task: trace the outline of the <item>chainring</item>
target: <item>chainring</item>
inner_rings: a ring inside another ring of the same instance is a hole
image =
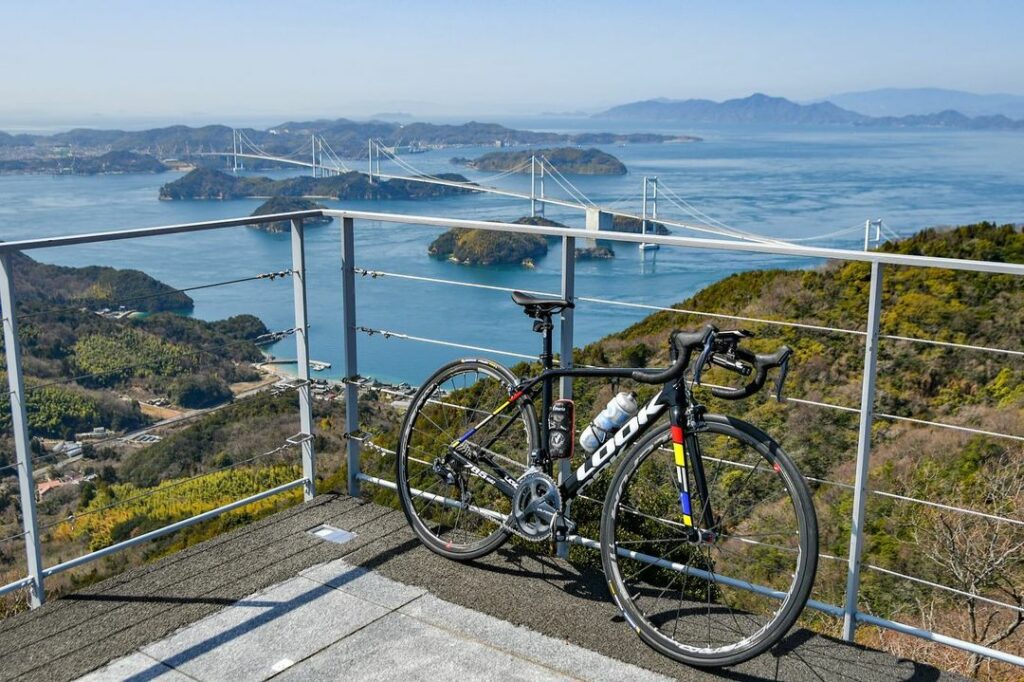
[[[562,509],[562,500],[557,484],[553,478],[538,470],[529,470],[519,478],[516,490],[512,498],[512,511],[506,524],[511,531],[529,541],[539,542],[551,538],[553,522]]]

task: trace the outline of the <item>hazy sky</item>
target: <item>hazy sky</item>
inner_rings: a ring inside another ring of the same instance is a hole
[[[577,2],[568,0],[361,2],[288,0],[235,2],[164,0],[61,2],[46,0],[0,0],[0,116],[30,118],[165,116],[188,118],[267,115],[308,116],[356,116],[398,110],[420,115],[525,114],[547,111],[594,110],[618,103],[656,97],[725,99],[760,91],[803,101],[849,90],[924,86],[1024,94],[1024,54],[1020,47],[1024,2],[912,0],[816,2]]]

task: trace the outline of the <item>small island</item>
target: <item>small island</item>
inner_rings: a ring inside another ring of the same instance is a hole
[[[326,207],[311,200],[292,197],[274,197],[257,208],[251,215],[256,216],[322,209]],[[290,232],[290,221],[286,220],[252,224],[253,228],[275,233]],[[321,226],[330,224],[334,219],[329,216],[321,216],[303,219],[303,226]]]
[[[192,200],[291,197],[295,198],[353,200],[387,199],[392,200],[434,198],[465,194],[473,189],[409,180],[392,180],[372,182],[367,174],[354,171],[334,176],[319,178],[305,176],[276,180],[266,177],[240,177],[217,170],[205,168],[197,168],[184,176],[161,187],[159,195],[160,200]],[[432,177],[448,181],[471,184],[464,176],[457,174],[440,174]]]
[[[627,168],[621,161],[612,155],[595,148],[584,149],[573,147],[559,147],[542,149],[508,152],[491,152],[475,159],[456,158],[451,161],[481,171],[511,171],[528,174],[531,170],[531,159],[542,157],[561,172],[582,175],[623,175],[627,173]]]
[[[460,228],[453,228],[442,234],[429,245],[428,254],[435,257],[444,258],[460,264],[469,265],[519,264],[533,268],[533,259],[546,255],[548,250],[547,240],[542,235],[535,235]]]
[[[472,265],[519,264],[531,269],[535,266],[534,259],[547,254],[549,240],[554,238],[537,235],[499,232],[484,230],[453,228],[444,233],[432,242],[428,248],[429,255],[461,264]],[[576,248],[575,255],[578,260],[607,260],[616,257],[610,245],[599,245],[588,248]],[[514,220],[514,224],[562,228],[568,226],[540,216],[528,216]]]

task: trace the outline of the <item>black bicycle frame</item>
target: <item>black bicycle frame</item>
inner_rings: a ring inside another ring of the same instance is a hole
[[[713,519],[700,452],[700,446],[695,433],[701,409],[693,403],[682,377],[664,385],[661,392],[639,410],[634,416],[587,458],[579,468],[558,485],[563,501],[575,496],[652,426],[665,410],[669,408],[675,461],[679,471],[680,503],[687,526],[692,524],[686,468],[691,470],[696,491],[703,503],[697,521],[702,528],[712,528]],[[452,444],[451,454],[472,472],[510,496],[514,493],[514,479],[493,462],[487,462],[502,476],[498,479],[483,471],[458,451],[458,447],[492,419],[521,400],[532,400],[532,392],[540,383],[542,396],[541,425],[541,442],[538,450],[530,454],[530,465],[541,467],[550,476],[552,461],[547,452],[548,434],[548,417],[551,407],[554,380],[564,377],[587,377],[630,378],[636,368],[557,368],[552,366],[551,327],[550,319],[535,321],[535,330],[542,333],[544,340],[543,351],[540,358],[544,370],[537,376],[520,383],[505,403]],[[494,436],[495,440],[510,424],[511,420]]]

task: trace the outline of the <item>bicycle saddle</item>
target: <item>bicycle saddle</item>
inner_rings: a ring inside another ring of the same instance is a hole
[[[565,299],[559,299],[540,297],[529,294],[519,291],[513,291],[511,295],[513,302],[523,307],[526,314],[531,317],[547,316],[560,311],[566,308],[574,308],[574,303]]]

